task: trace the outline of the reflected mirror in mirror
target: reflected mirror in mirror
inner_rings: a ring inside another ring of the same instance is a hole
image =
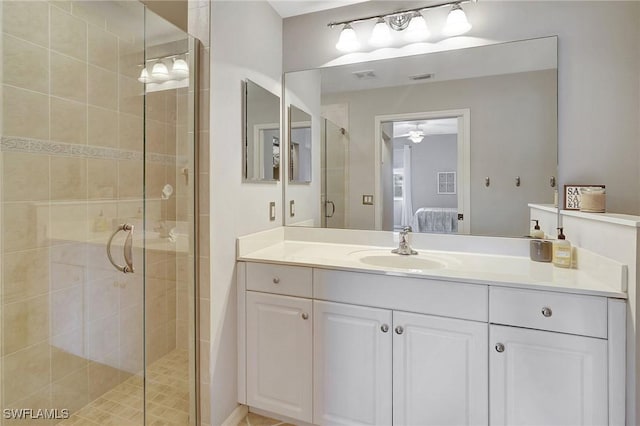
[[[243,85],[244,93],[244,122],[243,177],[246,182],[271,182],[280,180],[280,98],[252,81],[246,80]]]
[[[322,171],[320,192],[313,195],[322,201],[320,211],[306,222],[322,227],[394,231],[408,225],[420,232],[520,237],[529,234],[529,203],[553,204],[555,188],[551,182],[557,174],[557,37],[534,39],[322,68],[316,70],[287,73],[285,77],[286,95],[295,98],[302,79],[316,82],[321,124],[321,158],[317,160]],[[286,84],[291,81],[297,84],[292,88]]]
[[[311,130],[312,119],[311,115],[307,113],[292,104],[289,108],[289,180],[293,183],[311,183],[312,153],[312,128]]]

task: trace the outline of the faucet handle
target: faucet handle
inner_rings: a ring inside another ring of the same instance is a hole
[[[410,226],[405,226],[402,228],[402,232],[407,233],[412,232],[412,227]]]

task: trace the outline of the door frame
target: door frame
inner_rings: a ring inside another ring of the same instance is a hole
[[[382,164],[382,139],[381,124],[384,122],[443,119],[448,118],[458,118],[457,155],[457,182],[462,184],[462,191],[457,190],[458,204],[457,208],[459,214],[463,214],[464,219],[458,222],[458,234],[470,234],[470,154],[470,109],[461,109],[382,115],[375,115],[374,120],[375,131],[374,146],[374,230],[382,230],[383,210],[381,172]]]

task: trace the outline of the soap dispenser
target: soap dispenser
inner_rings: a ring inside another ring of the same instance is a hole
[[[556,229],[559,231],[557,239],[553,243],[553,250],[552,261],[555,266],[565,268],[570,268],[572,264],[572,250],[571,243],[565,239],[566,237],[563,232],[563,228],[561,227]]]
[[[544,233],[540,228],[538,219],[530,221],[535,223],[534,227],[530,230],[530,237],[533,238],[540,239],[544,239]]]

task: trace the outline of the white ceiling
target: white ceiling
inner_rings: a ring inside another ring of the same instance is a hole
[[[269,2],[272,6],[282,18],[296,16],[349,5],[364,2],[370,0],[334,0],[330,1],[310,0],[269,0]]]
[[[410,121],[401,121],[393,123],[393,138],[407,137],[410,130],[419,130],[423,131],[425,136],[432,135],[457,134],[458,122],[457,118],[448,118],[446,119],[418,120]]]

